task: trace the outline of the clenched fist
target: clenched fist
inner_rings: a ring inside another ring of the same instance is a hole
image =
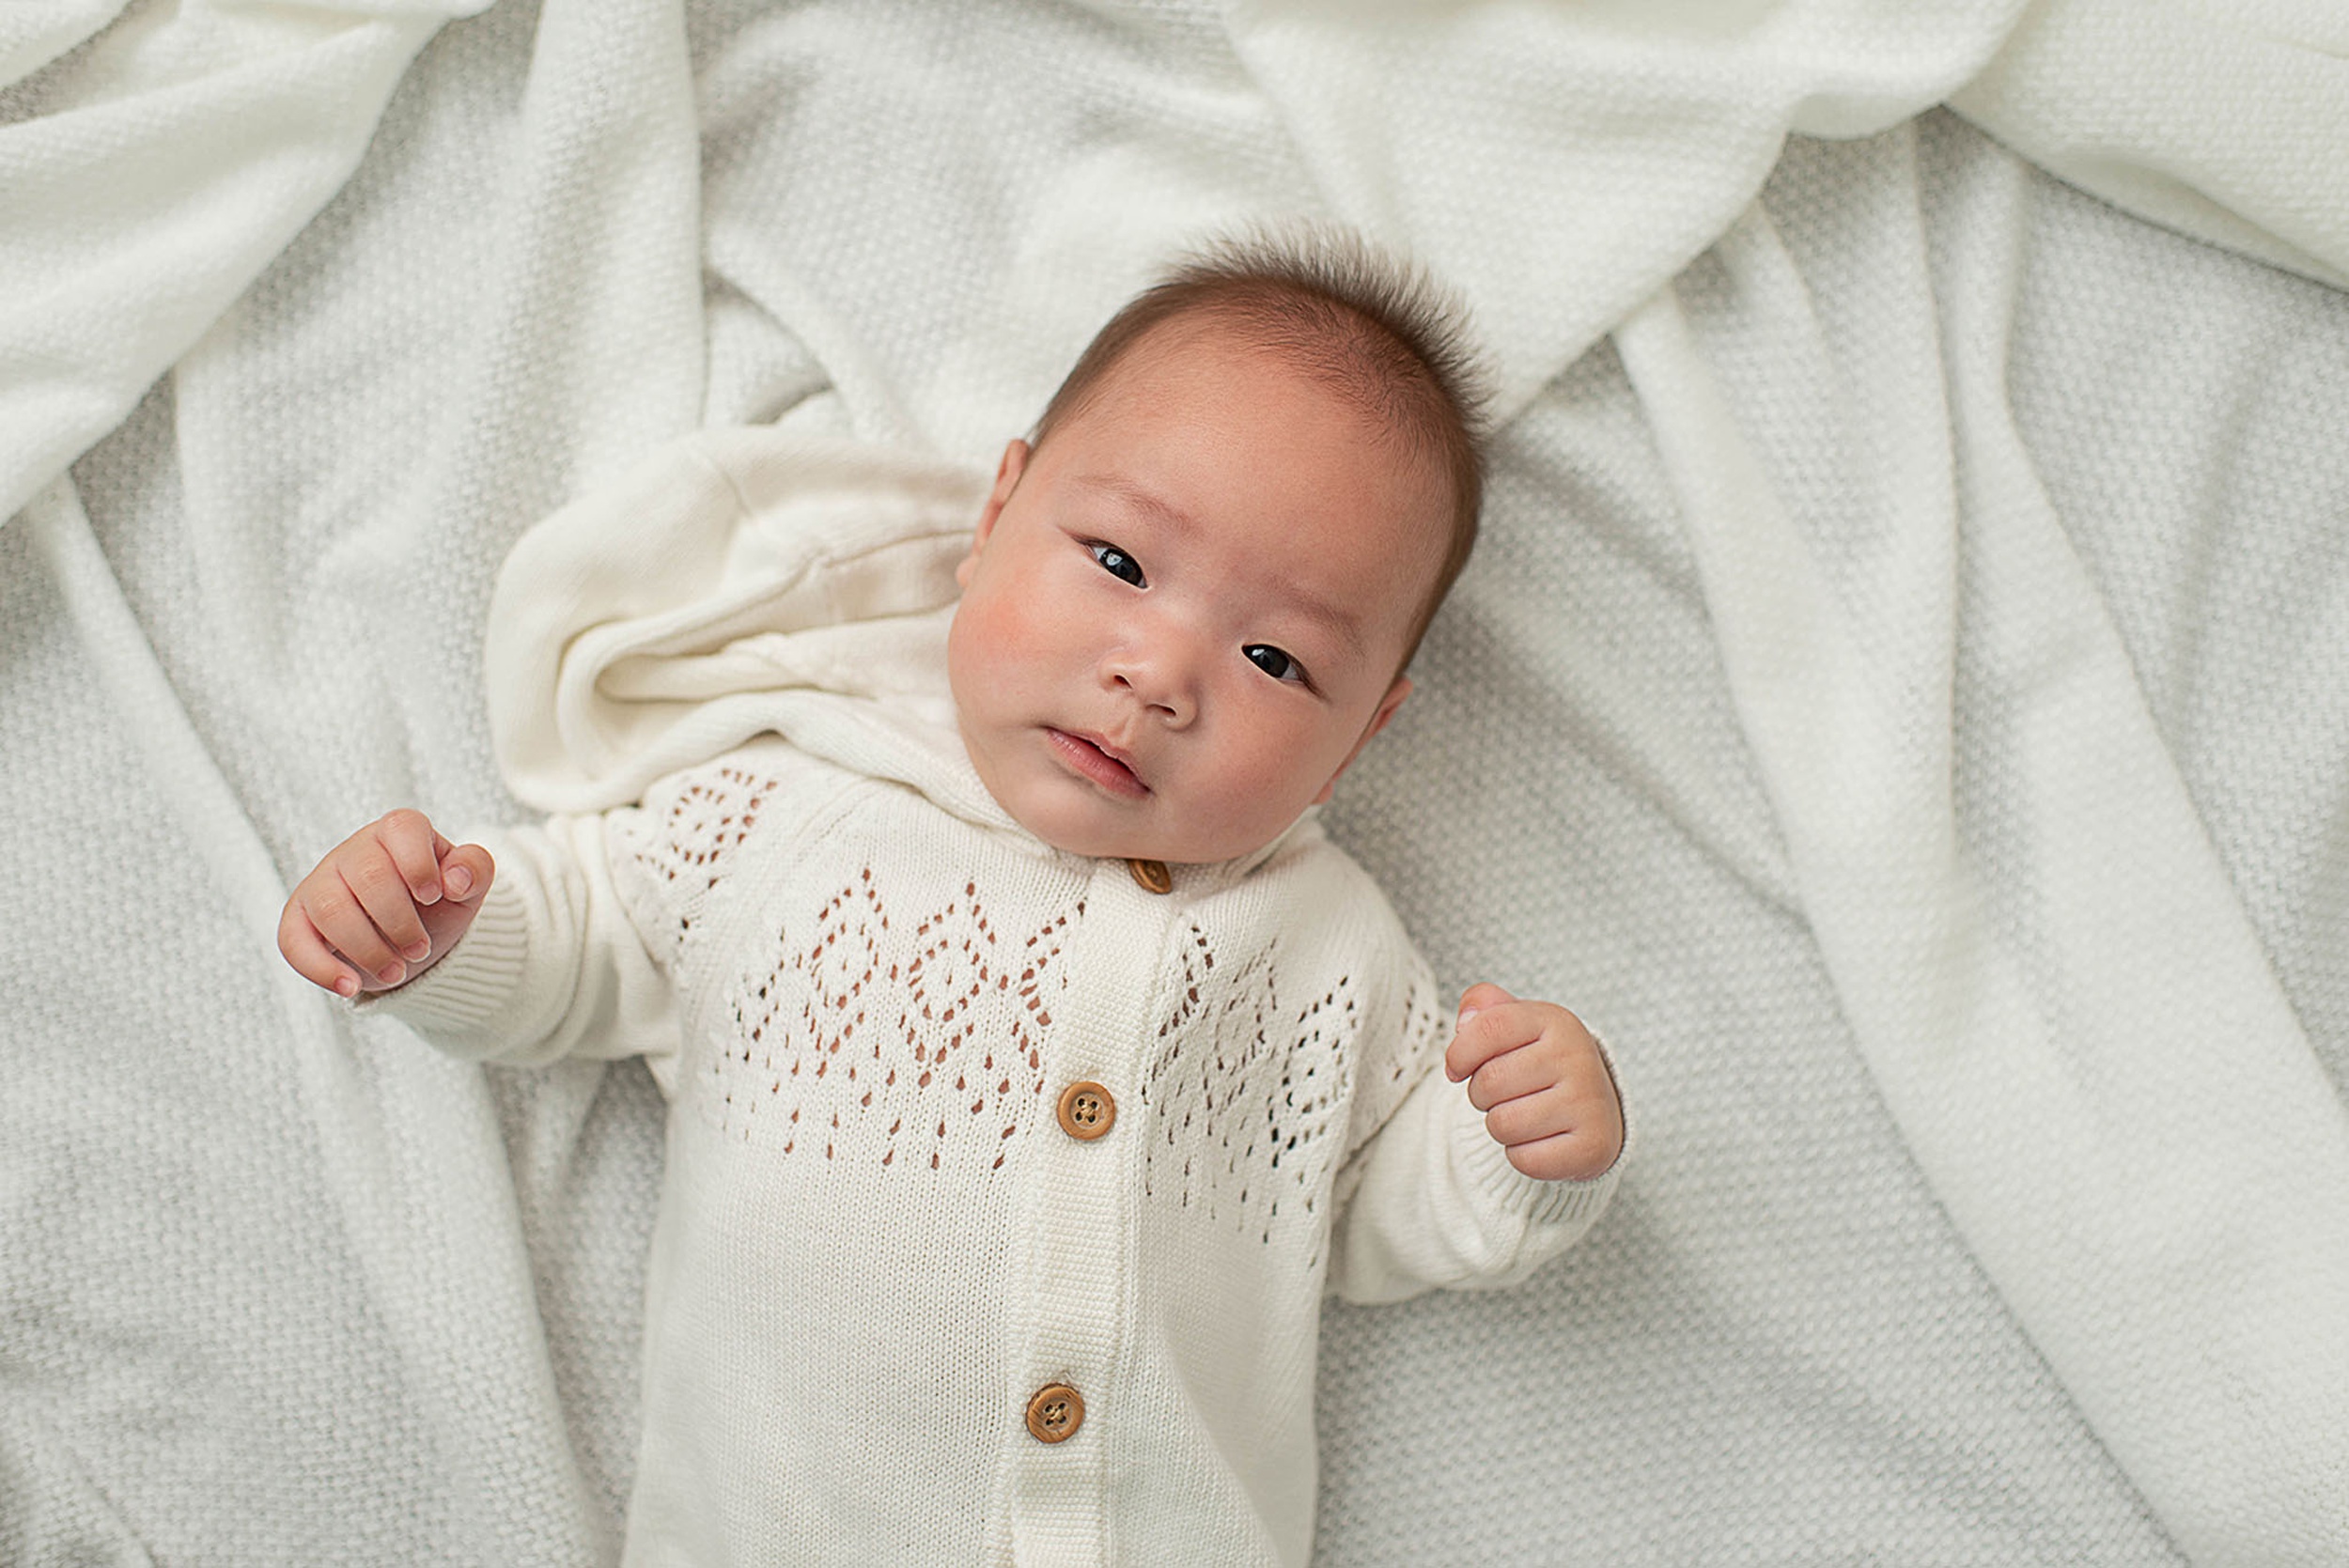
[[[344,997],[393,988],[431,965],[452,946],[472,923],[495,874],[492,859],[481,845],[452,846],[420,813],[403,808],[364,828],[329,852],[295,888],[281,916],[278,937],[281,952],[297,973]]]
[[[1500,986],[1486,983],[1471,987],[1462,998],[1457,1032],[1445,1056],[1447,1077],[1467,1082],[1470,1102],[1485,1114],[1487,1133],[1505,1147],[1510,1164],[1524,1174],[1546,1180],[1588,1180],[1607,1172],[1624,1147],[1622,1106],[1605,1058],[1579,1017],[1557,1003],[1515,999]]]

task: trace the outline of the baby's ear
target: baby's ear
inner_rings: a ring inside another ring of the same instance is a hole
[[[1413,687],[1408,677],[1398,675],[1352,749],[1315,799],[1314,804],[1325,804],[1332,798],[1335,784],[1375,735],[1383,729]]]
[[[1024,440],[1015,439],[1007,443],[1000,462],[995,482],[976,525],[971,551],[957,567],[957,585],[966,589],[976,567],[979,555],[990,535],[1003,508],[1012,494],[1033,450]]]

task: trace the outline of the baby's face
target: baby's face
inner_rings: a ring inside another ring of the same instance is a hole
[[[1396,670],[1445,547],[1449,501],[1444,480],[1331,389],[1215,325],[1174,321],[1140,342],[1109,372],[1092,400],[1034,450],[1012,442],[959,575],[965,590],[950,633],[949,664],[961,732],[975,768],[1000,805],[1038,838],[1072,853],[1206,863],[1242,856],[1270,842],[1330,785],[1409,690]]]

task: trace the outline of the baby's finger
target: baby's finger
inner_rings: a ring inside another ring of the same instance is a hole
[[[363,984],[362,976],[340,959],[297,902],[289,900],[281,917],[278,939],[282,955],[296,972],[318,986],[346,997],[356,996]]]
[[[1489,1110],[1498,1105],[1552,1087],[1560,1081],[1552,1064],[1545,1061],[1539,1052],[1520,1047],[1506,1049],[1484,1062],[1468,1079],[1468,1096],[1478,1110]]]
[[[1621,1117],[1611,1103],[1594,1098],[1570,1085],[1563,1084],[1499,1104],[1485,1116],[1487,1134],[1510,1150],[1517,1169],[1549,1179],[1584,1179],[1604,1172],[1620,1153],[1624,1137]],[[1515,1157],[1519,1150],[1539,1154],[1537,1171]]]
[[[1511,1001],[1494,1004],[1463,1018],[1443,1060],[1448,1076],[1455,1081],[1468,1079],[1490,1060],[1534,1039],[1539,1035],[1539,1014],[1530,1014],[1527,1006]]]
[[[1528,1176],[1549,1181],[1591,1181],[1606,1173],[1621,1154],[1621,1139],[1609,1142],[1577,1130],[1509,1146],[1504,1153],[1512,1166]]]
[[[428,906],[438,902],[443,895],[438,847],[442,841],[427,817],[412,809],[397,809],[386,815],[377,825],[376,840],[387,851],[413,903]]]
[[[1578,1097],[1561,1086],[1551,1086],[1497,1103],[1485,1116],[1486,1130],[1497,1141],[1513,1146],[1578,1130],[1587,1125],[1586,1108],[1578,1102]]]
[[[488,890],[494,877],[494,862],[488,849],[476,843],[443,848],[441,852],[441,875],[446,897],[466,903],[476,900]]]
[[[393,949],[333,863],[323,865],[298,887],[295,897],[304,916],[334,950],[364,974],[377,977],[402,972],[400,955]]]
[[[408,884],[386,852],[379,851],[349,857],[336,867],[340,881],[398,957],[414,960],[429,953],[429,940]],[[387,984],[397,984],[381,964],[345,949],[346,955],[361,961]],[[321,922],[321,929],[338,942],[345,932]]]
[[[1461,997],[1458,1011],[1462,1016],[1517,1000],[1497,984],[1486,982],[1470,986]]]

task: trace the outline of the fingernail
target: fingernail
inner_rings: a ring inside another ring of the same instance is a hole
[[[404,966],[396,962],[385,966],[377,971],[377,978],[387,986],[399,984],[404,972]]]
[[[422,939],[402,950],[405,957],[412,961],[419,961],[428,956],[430,951],[430,944],[428,939]]]
[[[444,878],[444,886],[448,896],[461,899],[469,891],[472,885],[472,879],[467,872],[460,867],[448,872]]]
[[[359,982],[355,976],[346,972],[335,979],[333,988],[343,997],[348,998],[355,996],[359,988]]]

